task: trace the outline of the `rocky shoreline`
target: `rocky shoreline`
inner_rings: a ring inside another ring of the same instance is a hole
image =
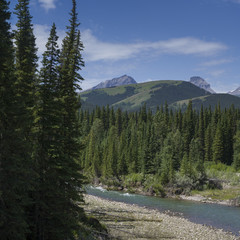
[[[106,226],[111,239],[163,239],[179,239],[220,240],[239,240],[240,238],[222,230],[213,228],[199,224],[193,223],[183,217],[168,213],[162,213],[156,210],[145,208],[147,207],[141,207],[134,205],[116,202],[89,195],[85,195],[85,200],[86,204],[84,208],[86,212],[98,218],[102,224]]]
[[[217,204],[229,206],[239,207],[239,203],[233,199],[231,200],[214,200],[210,198],[207,198],[198,194],[189,196],[181,194],[179,195],[174,194],[169,192],[167,195],[158,195],[154,193],[151,189],[147,191],[144,191],[142,187],[139,187],[131,188],[130,192],[129,189],[121,187],[111,186],[109,186],[101,184],[94,184],[95,186],[99,186],[105,189],[109,190],[127,192],[139,194],[147,196],[155,196],[162,197],[175,198],[183,200],[200,202],[205,203]]]
[[[229,206],[235,206],[237,207],[240,206],[236,204],[234,200],[213,200],[209,198],[206,198],[200,195],[187,196],[185,195],[179,195],[178,198],[183,200],[194,201],[205,203],[217,204]]]

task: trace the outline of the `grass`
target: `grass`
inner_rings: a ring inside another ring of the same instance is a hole
[[[102,89],[97,90],[99,91],[107,94],[110,96],[114,96],[118,94],[124,94],[126,91],[126,86],[117,86],[119,87],[114,87]]]
[[[143,103],[151,98],[150,92],[149,91],[145,91],[136,94],[121,101],[120,101],[113,105],[113,107],[123,107],[123,110],[129,110],[135,109],[140,107]],[[127,106],[127,109],[124,109],[124,106]],[[130,105],[130,109],[129,108]]]
[[[240,198],[240,174],[236,172],[232,166],[228,166],[224,164],[220,163],[206,162],[205,165],[206,172],[208,180],[209,179],[216,179],[221,183],[222,187],[222,189],[206,189],[206,188],[202,191],[193,190],[190,194],[195,195],[197,194],[202,196],[206,198],[210,198],[213,200],[218,200],[222,201],[231,200],[235,199]]]

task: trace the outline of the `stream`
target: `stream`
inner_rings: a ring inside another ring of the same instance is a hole
[[[180,200],[168,198],[162,198],[150,196],[146,196],[115,191],[108,191],[100,187],[87,186],[86,189],[87,194],[93,195],[99,197],[110,200],[143,206],[158,210],[162,212],[167,211],[179,213],[184,217],[193,222],[210,226],[232,232],[236,235],[240,236],[240,208],[222,205],[196,202],[184,200]]]

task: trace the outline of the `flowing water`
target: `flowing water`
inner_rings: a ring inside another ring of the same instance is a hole
[[[178,200],[174,199],[146,196],[135,194],[126,193],[115,191],[108,191],[100,187],[96,187],[88,186],[86,190],[88,194],[100,197],[110,200],[112,200],[132,204],[136,204],[140,206],[144,206],[162,211],[168,211],[180,213],[186,218],[193,222],[207,225],[233,232],[236,235],[240,235],[240,207],[233,207],[215,204],[201,203],[183,200]]]

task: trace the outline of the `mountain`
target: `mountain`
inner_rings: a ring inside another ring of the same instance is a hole
[[[114,78],[111,80],[107,80],[105,81],[100,83],[92,88],[92,90],[96,89],[109,88],[119,86],[133,84],[137,84],[137,83],[132,77],[125,75],[122,76],[118,78]]]
[[[205,81],[204,79],[198,76],[195,76],[190,78],[190,83],[191,83],[211,93],[215,93],[215,91],[211,89],[210,84]]]
[[[120,108],[123,110],[132,111],[137,110],[145,103],[151,109],[155,110],[157,106],[163,105],[166,101],[169,105],[181,100],[189,99],[197,97],[210,95],[210,93],[205,90],[198,87],[194,85],[189,82],[183,81],[164,80],[160,81],[155,81],[143,83],[126,85],[116,87],[100,89],[96,89],[87,91],[80,93],[81,98],[82,102],[82,107],[90,109],[95,107],[96,105],[100,106],[104,106],[108,105],[115,108]]]
[[[212,94],[204,89],[200,88],[189,82],[184,81],[164,80],[160,81],[155,81],[136,84],[125,85],[114,87],[90,90],[80,93],[82,104],[82,109],[93,110],[96,105],[101,106],[108,106],[115,108],[121,108],[122,110],[133,111],[138,110],[145,102],[147,107],[155,111],[157,107],[163,105],[167,102],[170,108],[175,109],[180,108],[185,109],[189,101],[192,100],[193,108],[199,110],[201,106],[206,107],[212,106],[212,110],[219,102],[222,108],[229,108],[233,103],[236,108],[240,108],[240,98],[229,94]]]
[[[240,88],[239,86],[236,90],[228,92],[228,94],[229,94],[240,97]]]

